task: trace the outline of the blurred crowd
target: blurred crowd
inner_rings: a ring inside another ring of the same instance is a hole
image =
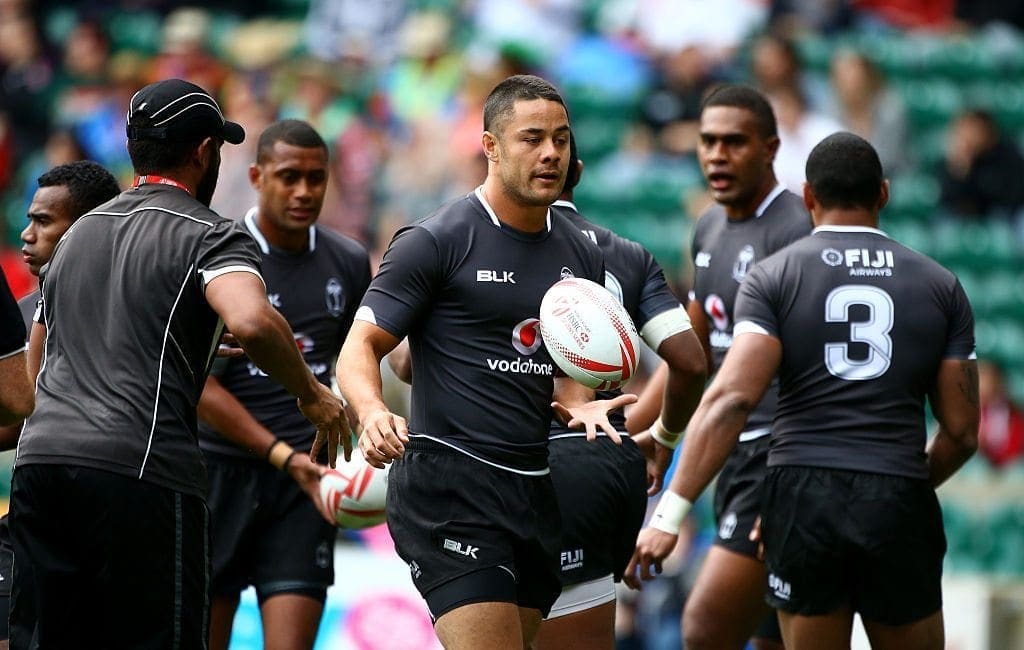
[[[507,75],[530,71],[552,80],[565,94],[588,172],[577,198],[584,213],[650,245],[683,297],[687,288],[688,225],[707,204],[695,158],[700,102],[709,88],[724,81],[747,82],[766,92],[776,110],[782,143],[775,166],[781,182],[800,192],[806,155],[821,138],[837,130],[850,130],[873,142],[893,183],[894,200],[912,213],[909,196],[918,198],[923,218],[963,223],[1000,222],[1010,236],[1007,262],[1014,294],[997,315],[1024,339],[1024,241],[1021,214],[1024,203],[1024,89],[1000,86],[1006,69],[1024,82],[1024,3],[995,0],[339,0],[207,1],[196,7],[163,0],[99,1],[0,0],[0,207],[3,223],[0,263],[18,296],[35,287],[18,251],[26,210],[39,174],[57,164],[87,157],[105,165],[127,186],[133,180],[125,148],[124,117],[131,94],[153,80],[181,76],[217,95],[229,119],[242,123],[249,135],[243,146],[226,148],[212,207],[226,217],[241,217],[256,200],[247,175],[258,133],[276,118],[301,118],[315,126],[331,147],[332,181],[320,222],[355,237],[379,256],[395,229],[480,184],[487,170],[480,145],[482,102],[492,87]],[[1024,396],[1024,352],[1017,351],[1018,367],[1009,353],[988,366],[982,457],[994,466],[1020,464],[1024,448],[1024,422],[1014,398]],[[688,563],[680,561],[679,579],[654,586],[636,615],[650,635],[657,634],[659,612],[670,612],[664,634],[676,635]],[[936,77],[939,54],[969,52],[979,43],[992,76],[984,92],[966,92],[961,85],[975,82],[969,56],[960,80],[952,62]],[[700,556],[700,522],[691,545],[679,553]]]

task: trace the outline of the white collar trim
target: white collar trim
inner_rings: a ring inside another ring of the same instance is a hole
[[[812,234],[820,232],[835,232],[858,233],[871,233],[878,234],[887,238],[890,238],[888,234],[881,230],[876,228],[864,226],[823,225],[813,229]]]
[[[500,229],[503,225],[486,199],[483,192],[483,185],[480,185],[474,190],[475,194],[482,204],[487,212],[493,224]],[[547,233],[551,231],[551,211],[548,209],[545,220],[545,225]]]
[[[785,186],[778,182],[772,190],[758,206],[755,211],[755,218],[760,218],[772,202],[781,194],[785,191]]]

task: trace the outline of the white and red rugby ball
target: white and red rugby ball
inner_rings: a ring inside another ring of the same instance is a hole
[[[327,470],[320,479],[320,496],[340,527],[352,529],[361,529],[380,524],[385,520],[385,512],[388,471],[390,464],[379,470],[368,464],[356,448],[350,461],[346,462],[339,457],[336,469]]]
[[[603,390],[619,388],[631,379],[636,372],[639,354],[639,336],[631,318],[621,303],[607,289],[596,283],[582,278],[566,278],[552,285],[543,297],[539,317],[542,339],[551,357],[565,374],[588,387]]]

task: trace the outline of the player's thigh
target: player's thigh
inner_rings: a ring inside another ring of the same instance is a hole
[[[779,619],[786,650],[849,650],[853,621],[853,610],[848,606],[843,606],[828,613],[811,616],[805,616],[779,611]]]
[[[716,482],[714,501],[716,518],[718,525],[714,544],[734,552],[757,559],[759,550],[757,543],[750,540],[750,534],[761,512],[763,499],[764,479],[767,471],[768,435],[757,439],[737,445],[731,453]]]
[[[741,647],[755,632],[759,625],[771,612],[764,600],[766,577],[764,565],[754,558],[713,545],[708,551],[685,605],[682,626],[687,645],[694,647]]]
[[[207,642],[209,569],[207,508],[203,499],[120,476],[108,475],[98,480],[106,485],[107,506],[98,510],[92,534],[103,551],[97,559],[94,599],[103,603],[101,618],[96,623],[106,648],[167,648],[176,638],[183,647],[200,647]]]
[[[646,486],[646,463],[641,451],[631,440],[626,439],[621,446],[604,437],[589,442],[580,436],[552,440],[549,450],[549,462],[562,522],[562,542],[559,554],[560,574],[564,588],[611,574],[620,579],[635,547],[636,537],[643,522],[647,503]]]
[[[492,650],[521,650],[525,647],[520,609],[515,603],[497,602],[484,602],[465,605],[452,610],[439,617],[435,624],[435,631],[446,650],[478,650],[483,647]]]
[[[560,590],[556,566],[560,537],[559,515],[549,476],[524,476],[480,463],[440,445],[423,447],[417,439],[394,464],[388,478],[388,525],[400,557],[409,564],[415,586],[427,601],[433,615],[436,619],[452,608],[473,602],[509,602],[547,612]]]
[[[260,535],[257,521],[262,509],[260,489],[260,473],[254,463],[247,463],[239,459],[207,452],[205,456],[207,464],[208,488],[207,502],[210,516],[211,595],[234,598],[249,585],[255,561],[254,555]]]
[[[909,624],[897,626],[891,626],[868,620],[862,620],[871,645],[874,650],[940,650],[945,647],[944,638],[944,628],[943,615],[940,610],[931,615]]]
[[[616,605],[614,599],[599,605],[554,618],[545,619],[541,625],[534,642],[534,650],[613,650],[615,646],[615,621]]]
[[[277,650],[310,650],[314,645],[323,610],[323,600],[294,593],[279,593],[263,601],[260,607],[265,647]]]
[[[848,492],[850,496],[844,510],[849,515],[848,536],[857,552],[851,563],[854,606],[864,620],[888,626],[903,626],[930,617],[942,608],[941,579],[946,543],[940,507],[934,489],[927,480],[862,473],[851,473]]]
[[[227,596],[221,596],[213,595],[210,602],[209,650],[227,650],[229,646],[234,620],[240,600],[239,596],[235,595]]]
[[[334,547],[337,535],[337,527],[323,519],[311,500],[289,476],[279,471],[263,477],[261,488],[264,511],[254,529],[251,576],[261,603],[277,595],[291,593],[324,603],[327,588],[334,583]]]

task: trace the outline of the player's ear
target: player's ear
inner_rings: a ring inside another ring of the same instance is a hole
[[[881,211],[887,204],[889,200],[890,194],[890,184],[888,179],[884,179],[882,183],[879,196],[878,210]]]
[[[497,137],[489,131],[484,131],[482,138],[482,147],[485,155],[490,162],[498,162],[498,154]]]
[[[768,159],[770,164],[774,164],[780,144],[780,138],[777,136],[772,136],[766,139],[766,147],[768,154]]]
[[[254,188],[258,189],[261,175],[261,171],[257,163],[251,163],[248,170],[248,176],[250,183]]]
[[[816,199],[809,183],[805,181],[803,184],[803,198],[804,204],[809,213],[813,214],[816,203]]]

